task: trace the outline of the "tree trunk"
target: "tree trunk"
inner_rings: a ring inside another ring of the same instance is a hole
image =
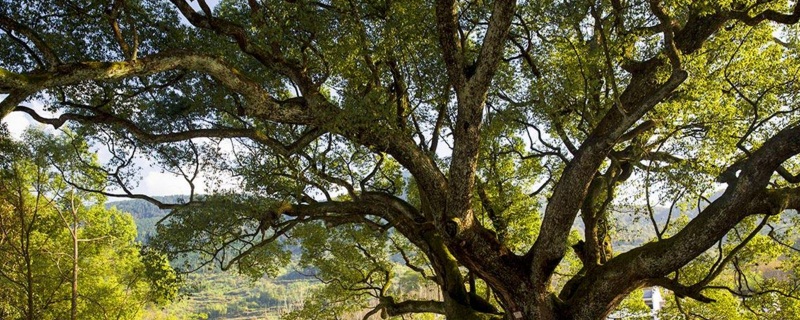
[[[26,320],[34,320],[34,311],[35,307],[34,302],[34,283],[33,279],[32,272],[31,258],[26,247],[24,255],[26,271],[25,272],[27,291],[27,305]]]
[[[25,265],[25,279],[27,304],[27,308],[25,316],[27,320],[35,320],[34,288],[34,285],[32,261],[30,250],[30,227],[25,224],[25,218],[24,213],[21,208],[24,208],[22,203],[20,203],[18,211],[20,222],[20,236],[21,234],[20,245]],[[21,195],[19,199],[24,199]]]
[[[71,307],[71,320],[77,320],[78,292],[78,248],[77,225],[77,213],[73,208],[73,223],[71,233],[72,233],[72,237],[73,253],[72,257],[73,261],[72,276],[72,284]]]
[[[77,320],[78,308],[78,272],[79,274],[78,261],[79,256],[78,245],[79,241],[77,231],[78,233],[78,211],[75,206],[75,196],[73,193],[70,202],[70,208],[72,219],[72,223],[68,227],[72,240],[72,266],[71,301],[71,320]]]

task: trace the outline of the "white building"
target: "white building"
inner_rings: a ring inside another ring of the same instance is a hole
[[[659,287],[649,287],[644,289],[643,290],[644,302],[651,310],[651,315],[653,316],[653,320],[658,320],[657,313],[663,307],[664,301],[661,295]]]
[[[648,318],[648,317],[654,320],[658,320],[658,313],[664,305],[664,301],[659,288],[657,287],[650,287],[642,289],[644,302],[650,309],[649,315],[641,313],[633,313],[623,310],[610,315],[610,316],[606,318],[610,320],[635,318],[637,319]]]

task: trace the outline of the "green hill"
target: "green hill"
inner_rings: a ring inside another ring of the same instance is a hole
[[[318,282],[295,271],[289,270],[276,279],[262,278],[254,281],[233,271],[222,271],[214,266],[184,275],[185,283],[181,290],[183,294],[181,299],[161,308],[150,306],[146,312],[143,319],[277,319],[280,315],[301,307],[304,300]],[[156,235],[155,224],[171,211],[160,209],[153,204],[143,200],[123,200],[106,203],[107,208],[115,207],[119,210],[130,213],[136,224],[138,232],[137,240],[146,244],[148,239]],[[158,200],[167,203],[180,203],[186,196],[174,195],[163,197],[154,197]]]

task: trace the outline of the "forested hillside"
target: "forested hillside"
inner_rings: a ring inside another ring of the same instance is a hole
[[[148,238],[156,234],[155,224],[170,212],[170,210],[163,210],[148,201],[140,200],[118,200],[105,203],[106,208],[116,208],[121,211],[129,213],[133,218],[136,223],[138,233],[136,239],[142,243],[146,243]],[[177,203],[186,197],[176,195],[172,196],[156,197],[161,201],[167,201],[171,203]]]
[[[223,271],[212,263],[203,268],[183,274],[184,282],[181,292],[181,298],[171,304],[161,307],[152,307],[146,310],[144,319],[277,319],[280,315],[288,313],[301,307],[309,292],[317,283],[313,277],[308,277],[289,269],[283,271],[281,275],[275,278],[265,277],[254,279],[238,274],[235,270]],[[129,213],[133,218],[138,232],[137,239],[146,245],[149,238],[156,235],[156,223],[167,215],[171,210],[163,210],[144,200],[119,200],[106,203],[106,207]],[[160,201],[179,203],[188,197],[181,195],[155,197]],[[196,253],[187,259],[201,259]],[[180,261],[173,261],[177,268],[183,265]],[[193,260],[189,265],[198,265]]]

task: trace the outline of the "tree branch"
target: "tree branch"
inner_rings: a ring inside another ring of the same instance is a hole
[[[323,133],[317,129],[310,129],[294,142],[288,146],[256,129],[242,128],[228,128],[196,129],[176,132],[158,133],[147,132],[131,121],[103,111],[99,109],[91,109],[96,115],[86,115],[71,113],[65,113],[56,118],[44,118],[28,107],[18,106],[13,110],[26,113],[38,122],[51,125],[57,129],[68,121],[74,121],[93,124],[109,124],[127,130],[142,142],[150,144],[157,144],[184,141],[199,138],[247,138],[266,145],[282,156],[288,156],[297,152],[309,144]]]
[[[797,2],[790,14],[781,13],[771,9],[766,10],[759,13],[754,16],[750,16],[746,11],[732,11],[727,13],[733,18],[743,22],[750,26],[754,26],[764,21],[770,21],[782,24],[796,24],[800,19],[800,6]]]
[[[717,301],[706,296],[701,293],[702,287],[686,286],[681,284],[676,280],[665,278],[658,278],[647,281],[648,285],[653,286],[657,286],[662,287],[671,291],[679,298],[688,297],[704,303],[709,303]]]
[[[411,313],[426,313],[445,314],[445,305],[442,301],[425,300],[427,301],[410,300],[399,302],[395,302],[393,298],[389,297],[385,297],[381,299],[379,306],[385,309],[388,316],[399,316]]]
[[[663,277],[684,265],[711,247],[739,222],[747,216],[758,214],[775,215],[788,208],[800,208],[800,188],[773,190],[766,190],[769,181],[777,167],[787,159],[800,153],[800,126],[796,125],[782,130],[776,135],[769,139],[744,162],[739,177],[731,183],[723,194],[704,209],[680,231],[672,237],[644,245],[619,255],[584,278],[589,280],[581,284],[578,291],[582,293],[577,295],[569,302],[576,305],[595,303],[624,292],[640,281]]]
[[[475,73],[469,80],[469,90],[484,95],[490,85],[499,64],[502,60],[505,47],[516,6],[516,0],[496,0],[494,5],[486,34],[481,45],[479,56],[476,62]]]
[[[0,94],[12,90],[23,90],[27,92],[35,92],[43,89],[75,84],[85,81],[113,81],[136,76],[145,76],[173,70],[189,70],[201,72],[211,75],[227,88],[242,95],[247,101],[246,109],[247,114],[264,120],[295,124],[309,124],[314,117],[307,110],[304,100],[299,98],[282,101],[275,99],[257,83],[249,79],[218,58],[186,52],[179,51],[156,54],[133,61],[117,62],[100,62],[96,61],[64,64],[58,66],[52,71],[37,71],[19,74],[0,68]]]
[[[198,28],[209,30],[221,35],[226,36],[234,40],[242,51],[253,57],[264,65],[290,78],[295,84],[299,85],[305,95],[311,95],[319,87],[305,72],[303,67],[297,64],[284,59],[281,49],[276,40],[271,39],[267,39],[271,45],[270,50],[266,50],[251,41],[245,28],[240,25],[212,16],[207,4],[204,10],[206,14],[202,15],[194,11],[187,1],[183,0],[170,0],[191,24]]]
[[[467,79],[464,72],[465,68],[465,63],[461,45],[459,39],[456,1],[452,0],[437,0],[435,5],[437,30],[439,35],[439,43],[442,50],[444,61],[450,81],[456,91],[462,91]]]
[[[5,15],[0,15],[0,27],[7,32],[14,31],[25,36],[29,40],[33,43],[33,44],[40,52],[50,68],[54,67],[62,63],[61,61],[49,45],[42,39],[40,35],[30,28],[13,20]]]

